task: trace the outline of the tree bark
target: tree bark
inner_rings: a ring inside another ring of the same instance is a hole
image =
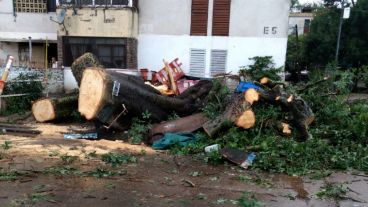
[[[61,119],[70,117],[73,112],[76,112],[77,107],[78,103],[78,97],[76,94],[72,94],[61,98],[43,98],[36,101],[32,104],[32,112],[35,118],[38,122],[46,122]]]
[[[281,106],[283,111],[287,112],[286,118],[290,123],[292,127],[296,130],[296,139],[301,141],[305,141],[309,137],[308,128],[310,124],[315,120],[315,116],[312,110],[308,104],[301,98],[295,95],[289,93],[284,90],[282,85],[277,85],[270,89],[262,89],[258,90],[261,98],[268,103]]]
[[[150,115],[150,119],[156,122],[166,120],[168,116],[174,112],[180,116],[190,115],[202,107],[205,98],[212,87],[212,81],[201,81],[197,84],[189,89],[179,96],[175,97],[168,97],[160,94],[160,92],[145,84],[143,80],[134,76],[104,70],[101,68],[87,68],[84,72],[80,87],[78,111],[89,120],[97,119],[103,123],[111,124],[113,122],[120,126],[129,125],[131,117],[139,117],[146,112]]]
[[[91,53],[86,53],[84,54],[72,62],[71,68],[73,75],[75,78],[77,82],[78,86],[80,86],[81,81],[83,73],[86,68],[93,67],[102,67],[99,61],[96,56]]]
[[[215,135],[223,129],[233,124],[241,128],[248,129],[254,126],[256,120],[255,115],[251,108],[251,103],[245,101],[244,94],[234,94],[227,103],[229,103],[227,107],[223,113],[214,119],[207,122],[203,125],[203,128],[207,134],[211,137]]]

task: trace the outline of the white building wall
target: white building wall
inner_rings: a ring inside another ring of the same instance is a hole
[[[51,16],[55,19],[56,13],[20,13],[16,12],[14,17],[13,8],[13,0],[0,0],[0,63],[3,63],[6,59],[7,55],[10,54],[15,56],[14,65],[18,65],[22,64],[19,60],[18,53],[18,42],[28,42],[30,36],[33,42],[45,42],[46,38],[47,38],[49,42],[56,42],[57,38],[57,32],[58,24],[50,20]],[[36,45],[33,49],[33,61],[41,62],[44,61],[44,49],[41,47],[36,47]]]
[[[47,36],[49,40],[53,40],[56,41],[56,33],[58,24],[50,20],[50,16],[55,19],[56,15],[56,12],[46,13],[21,13],[15,12],[16,16],[14,18],[13,9],[13,0],[0,0],[0,41],[28,41],[28,37],[31,36],[35,40],[45,40],[46,36]]]
[[[313,17],[314,16],[302,16],[290,15],[289,20],[289,29],[288,34],[294,34],[295,32],[295,25],[299,26],[298,27],[298,33],[299,35],[303,35],[304,34],[305,20],[309,20],[312,21]]]
[[[285,61],[287,41],[289,0],[233,0],[231,5],[229,37],[217,36],[210,36],[212,29],[212,10],[213,0],[209,2],[208,32],[209,36],[190,36],[191,12],[191,0],[171,1],[173,0],[140,0],[138,51],[138,67],[153,70],[158,70],[163,67],[162,58],[169,61],[178,57],[183,64],[184,71],[188,74],[190,62],[190,49],[206,49],[206,63],[205,76],[210,77],[210,70],[211,50],[216,49],[227,50],[228,54],[227,59],[226,72],[237,73],[240,66],[250,65],[249,58],[256,56],[272,56],[277,66],[283,66]],[[272,31],[274,27],[275,32]]]

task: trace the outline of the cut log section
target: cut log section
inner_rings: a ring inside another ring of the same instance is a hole
[[[289,124],[281,121],[274,120],[272,121],[271,121],[270,125],[275,129],[282,135],[287,136],[291,136],[292,132],[291,128]]]
[[[129,124],[129,118],[142,116],[142,114],[148,112],[152,121],[161,121],[166,120],[168,116],[174,112],[181,116],[189,115],[195,112],[203,106],[203,101],[212,87],[212,81],[202,81],[190,88],[180,95],[176,97],[169,97],[159,94],[161,93],[150,86],[145,84],[143,80],[133,76],[104,70],[101,68],[87,68],[84,72],[80,87],[78,108],[79,112],[89,120],[97,119],[104,123],[109,123],[117,121],[119,125]],[[117,120],[124,110],[124,123]]]
[[[76,111],[78,100],[78,96],[75,94],[60,98],[43,98],[36,101],[32,104],[32,111],[33,115],[38,122],[46,122],[70,117],[72,113]]]
[[[258,101],[259,99],[259,93],[253,88],[251,88],[247,90],[244,93],[244,97],[246,102],[247,102],[251,105],[253,105],[253,103]]]
[[[214,137],[217,133],[229,124],[234,124],[239,127],[244,129],[248,129],[254,126],[256,119],[255,115],[251,108],[251,103],[244,100],[244,94],[235,94],[230,100],[228,106],[222,114],[218,116],[214,119],[207,122],[203,125],[203,128],[210,137]]]

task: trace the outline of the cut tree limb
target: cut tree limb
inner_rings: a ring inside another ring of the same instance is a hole
[[[73,112],[76,112],[78,101],[78,96],[75,94],[71,95],[68,95],[64,97],[60,98],[43,98],[36,101],[32,104],[32,112],[35,118],[38,122],[44,122],[56,120],[70,117]]]
[[[285,91],[282,85],[277,85],[270,89],[262,89],[258,90],[261,98],[268,103],[281,106],[283,111],[287,112],[287,116],[285,117],[290,123],[296,131],[296,139],[303,141],[308,139],[309,135],[308,130],[308,126],[315,120],[315,116],[312,110],[308,104],[301,98]]]
[[[238,127],[248,129],[254,126],[256,120],[255,115],[251,108],[251,104],[243,99],[245,99],[243,94],[234,94],[227,103],[229,103],[227,107],[223,113],[214,119],[207,122],[203,125],[203,128],[210,137],[214,137],[217,133],[229,124],[234,124]]]

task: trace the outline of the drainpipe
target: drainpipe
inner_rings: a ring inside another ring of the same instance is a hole
[[[14,22],[16,22],[16,18],[17,16],[16,11],[15,0],[11,1],[13,2],[13,10]]]
[[[29,38],[29,62],[30,66],[32,62],[32,40],[30,36]]]

